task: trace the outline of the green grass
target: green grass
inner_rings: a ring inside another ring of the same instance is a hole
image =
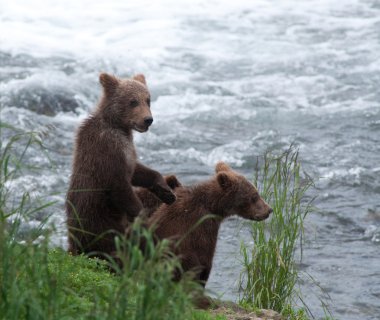
[[[305,193],[312,184],[307,175],[302,175],[301,168],[298,158],[298,152],[291,149],[277,157],[266,154],[262,163],[258,162],[256,168],[255,183],[264,199],[272,206],[273,212],[270,219],[262,223],[252,223],[250,227],[253,246],[249,246],[242,243],[241,247],[243,270],[240,280],[241,293],[239,300],[240,304],[257,308],[272,309],[282,313],[288,310],[288,306],[294,304],[297,293],[297,283],[299,275],[295,262],[296,249],[302,246],[303,227],[304,221],[311,208],[310,203],[305,201]]]
[[[16,255],[11,259],[5,256],[5,261],[10,262],[8,270],[2,269],[3,281],[1,285],[2,298],[0,304],[0,315],[2,319],[189,319],[200,320],[223,319],[223,317],[213,317],[205,311],[195,310],[192,306],[188,294],[184,291],[182,286],[166,280],[157,279],[158,271],[147,279],[148,275],[133,277],[111,274],[108,265],[103,261],[82,256],[73,257],[60,249],[49,250],[47,247],[39,245],[16,245],[8,252]]]

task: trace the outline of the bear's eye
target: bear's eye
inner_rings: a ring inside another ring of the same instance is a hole
[[[237,206],[241,209],[246,209],[250,207],[250,203],[248,202],[243,202]]]
[[[134,99],[135,100],[131,100],[130,102],[130,106],[133,108],[138,106],[139,105],[138,101]]]
[[[150,108],[150,102],[151,102],[149,97],[147,100],[147,104]]]
[[[251,201],[253,203],[254,203],[258,200],[259,196],[260,195],[256,194],[252,196]]]

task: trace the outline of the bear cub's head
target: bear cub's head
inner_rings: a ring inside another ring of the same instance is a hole
[[[103,88],[103,98],[100,106],[100,110],[103,116],[113,127],[123,129],[127,131],[134,129],[139,132],[146,132],[153,121],[153,119],[150,108],[150,94],[147,87],[144,75],[140,74],[136,75],[130,79],[121,79],[103,72],[99,78],[99,80]]]
[[[259,194],[257,190],[244,176],[240,175],[231,169],[228,165],[223,162],[219,162],[215,167],[216,175],[216,179],[225,196],[228,200],[229,205],[227,205],[227,215],[237,215],[246,219],[260,221],[268,218],[270,214],[273,210],[264,200]]]

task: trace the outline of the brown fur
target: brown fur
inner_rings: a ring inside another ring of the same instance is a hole
[[[218,231],[222,221],[228,216],[237,215],[246,219],[261,221],[267,218],[272,211],[268,204],[260,197],[255,187],[242,176],[233,171],[224,163],[220,162],[216,167],[216,175],[206,182],[190,187],[180,187],[176,189],[177,201],[171,206],[161,205],[148,222],[150,226],[155,225],[155,235],[160,239],[170,238],[174,241],[182,240],[174,251],[180,258],[183,271],[194,270],[198,281],[205,285],[210,273],[217,240]],[[206,218],[208,214],[216,215],[211,218]],[[175,279],[179,279],[181,274],[177,274]]]
[[[144,218],[149,218],[164,202],[160,199],[153,193],[149,189],[138,187],[134,188],[135,193],[141,201],[144,210],[140,211],[140,215]],[[167,184],[173,191],[178,187],[182,186],[175,175],[172,175],[164,177]]]
[[[175,196],[159,173],[146,167],[137,161],[136,153],[133,141],[132,130],[143,132],[147,131],[153,120],[150,109],[150,95],[143,75],[138,75],[131,79],[122,80],[110,75],[102,73],[99,78],[103,88],[103,96],[95,111],[83,122],[78,131],[75,144],[73,167],[69,190],[67,194],[66,210],[69,233],[69,249],[73,254],[95,252],[109,253],[115,251],[114,244],[115,233],[123,233],[126,226],[126,221],[132,221],[139,213],[142,208],[141,202],[132,189],[132,185],[148,188],[167,204],[175,201]]]

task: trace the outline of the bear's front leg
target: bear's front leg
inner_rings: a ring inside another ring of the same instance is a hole
[[[126,183],[122,185],[115,189],[110,193],[112,206],[116,207],[120,213],[126,214],[127,219],[129,222],[133,222],[135,217],[137,217],[143,208],[142,204],[140,200],[135,193],[131,186]]]
[[[132,179],[132,185],[147,188],[166,204],[172,204],[176,199],[175,195],[170,188],[163,177],[160,173],[145,166],[137,162],[135,169]]]

